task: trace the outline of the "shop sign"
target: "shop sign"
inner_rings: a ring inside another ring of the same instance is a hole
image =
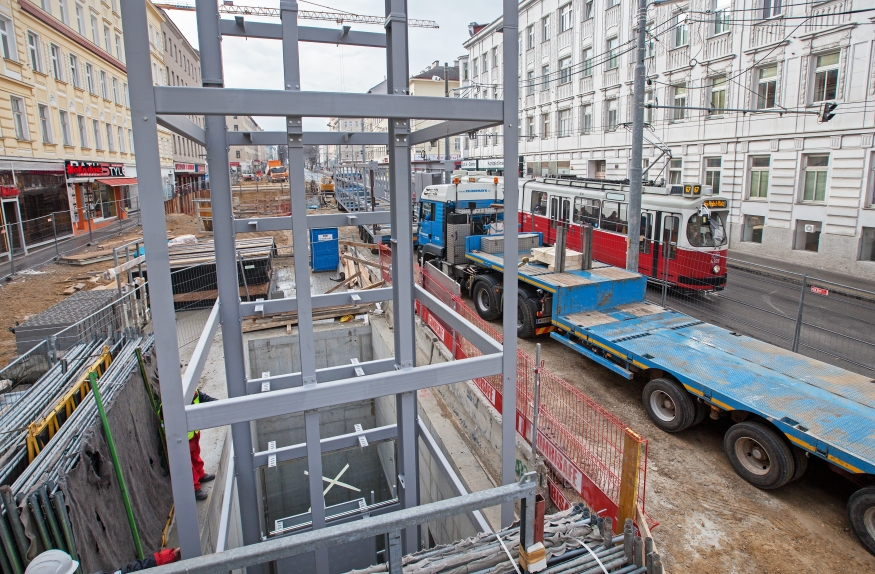
[[[178,171],[187,171],[192,172],[196,171],[195,165],[193,164],[177,163],[175,165],[175,170]]]
[[[478,160],[480,169],[503,169],[503,158],[495,158],[491,159],[482,159]]]
[[[16,197],[20,194],[18,188],[11,186],[0,186],[0,197],[6,198],[11,197]]]
[[[477,160],[475,159],[473,160],[463,160],[461,164],[461,169],[468,170],[476,170],[477,168]]]
[[[240,167],[240,162],[230,162],[230,167]]]
[[[92,162],[65,160],[65,173],[68,178],[84,178],[107,177],[126,177],[124,164],[118,163]]]

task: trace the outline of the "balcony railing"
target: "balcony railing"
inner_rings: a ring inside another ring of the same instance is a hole
[[[527,108],[534,107],[535,105],[535,98],[534,94],[530,94],[525,97],[525,107]]]
[[[619,70],[620,69],[616,68],[611,70],[606,71],[604,77],[604,87],[614,86],[620,84],[619,74]]]
[[[849,21],[852,15],[848,13],[852,8],[852,0],[836,0],[831,2],[827,2],[811,6],[808,13],[813,17],[806,24],[806,28],[809,33],[817,30],[839,25]]]
[[[538,103],[541,104],[549,103],[551,100],[551,91],[548,89],[539,92],[538,99]]]
[[[671,50],[669,53],[669,61],[668,68],[672,70],[688,66],[690,61],[690,49],[688,45]]]
[[[558,86],[557,95],[558,99],[570,98],[573,94],[573,84],[569,81],[565,83]]]
[[[710,60],[724,56],[731,53],[732,43],[731,33],[725,33],[707,39],[705,49],[705,59]]]
[[[593,37],[594,25],[594,19],[593,18],[586,20],[582,23],[581,32],[581,38],[585,39]]]
[[[572,45],[573,37],[573,31],[574,30],[570,29],[560,33],[557,38],[557,49],[561,50],[562,49]]]
[[[585,77],[581,78],[580,83],[580,93],[589,93],[594,91],[593,76],[588,76],[590,77]]]
[[[786,25],[782,18],[775,18],[777,19],[768,20],[755,25],[752,29],[750,37],[750,47],[757,47],[776,43],[784,39],[786,32]]]
[[[605,16],[605,29],[615,26],[619,25],[620,17],[620,5],[618,5],[610,8],[606,11]]]

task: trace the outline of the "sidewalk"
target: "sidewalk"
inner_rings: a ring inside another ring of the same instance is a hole
[[[809,282],[814,283],[823,282],[825,287],[833,291],[867,299],[875,300],[875,282],[843,273],[813,268],[789,262],[758,256],[729,249],[727,267],[774,278],[792,281],[798,284],[801,279],[802,275],[808,275]]]

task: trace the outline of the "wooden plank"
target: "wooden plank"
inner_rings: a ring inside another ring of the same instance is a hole
[[[357,257],[348,254],[344,254],[340,256],[344,259],[348,259],[359,263],[375,269],[380,269],[380,265],[379,262],[374,262]]]
[[[592,327],[617,321],[618,320],[606,314],[596,311],[590,311],[588,312],[583,312],[567,315],[565,318],[576,325],[585,328]]]
[[[324,293],[328,294],[333,292],[352,283],[361,276],[361,273],[357,273],[348,279],[334,286]]]
[[[634,519],[636,514],[640,461],[640,437],[630,429],[626,427],[625,431],[618,510],[618,519],[617,526],[622,529],[626,519]]]

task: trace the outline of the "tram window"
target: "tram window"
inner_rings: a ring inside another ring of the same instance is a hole
[[[639,249],[639,253],[650,254],[650,239],[652,238],[653,226],[653,214],[645,212],[646,213],[642,213],[641,220]]]
[[[727,240],[721,213],[712,213],[709,215],[703,215],[695,214],[690,217],[687,224],[687,238],[692,247],[718,247],[724,245]]]
[[[627,231],[627,204],[623,203],[603,201],[602,220],[602,229],[608,231],[612,231],[625,234]]]
[[[533,191],[531,197],[531,211],[533,215],[547,215],[547,192],[539,192]]]
[[[434,221],[434,210],[433,212],[434,204],[427,202],[422,202],[420,210],[420,221]]]
[[[550,218],[554,220],[559,219],[559,199],[553,196],[550,200]]]
[[[591,199],[576,197],[574,201],[574,207],[573,222],[577,224],[588,224],[597,228],[599,227],[600,205],[600,201],[596,199]]]
[[[663,254],[667,256],[668,259],[675,259],[677,251],[677,243],[679,235],[680,218],[676,216],[665,216],[663,229],[662,240],[664,248]]]
[[[562,200],[561,221],[568,222],[570,218],[570,204],[571,206],[570,200]]]

